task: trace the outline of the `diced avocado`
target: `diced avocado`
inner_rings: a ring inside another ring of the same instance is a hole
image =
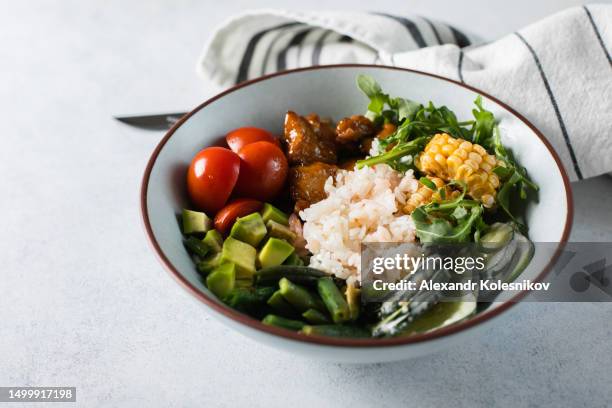
[[[186,209],[183,209],[182,214],[182,221],[183,233],[187,235],[190,234],[203,234],[211,229],[212,223],[209,217],[205,213]]]
[[[293,242],[297,235],[286,226],[274,220],[267,220],[266,225],[268,232],[268,236],[283,239],[289,242]]]
[[[251,278],[255,271],[255,263],[257,252],[254,247],[246,243],[232,237],[228,237],[223,244],[220,263],[230,262],[235,264],[236,268],[236,277],[239,279]]]
[[[222,299],[224,298],[234,289],[236,277],[236,269],[234,263],[224,263],[215,268],[211,274],[207,277],[206,282],[207,287],[218,297]]]
[[[294,247],[282,239],[275,238],[271,237],[266,243],[260,251],[258,255],[258,260],[262,268],[265,268],[282,264],[294,251]]]
[[[195,237],[191,236],[185,240],[184,244],[188,251],[193,254],[203,258],[209,253],[209,249],[207,245],[206,245],[199,239]]]
[[[210,255],[203,260],[197,263],[196,267],[199,273],[203,275],[207,275],[218,266],[220,265],[221,253],[219,253]]]
[[[266,227],[260,214],[258,213],[253,213],[242,217],[238,217],[231,229],[230,236],[253,246],[256,248],[267,233]]]
[[[265,203],[261,211],[261,214],[265,224],[267,224],[269,220],[273,220],[283,225],[287,226],[289,225],[288,220],[288,215],[283,212],[269,203]]]
[[[206,235],[202,241],[209,249],[210,252],[217,253],[221,251],[222,249],[223,240],[221,234],[215,229],[210,229],[206,234]]]
[[[304,262],[295,251],[283,262],[284,265],[295,266],[304,266]]]

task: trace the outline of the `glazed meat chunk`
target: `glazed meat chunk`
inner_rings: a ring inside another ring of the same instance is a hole
[[[338,123],[335,130],[336,138],[336,145],[340,154],[349,157],[356,156],[364,153],[364,146],[371,146],[371,140],[376,133],[376,129],[374,125],[369,119],[362,115],[354,115],[341,119]],[[365,152],[366,153],[370,150],[367,148]]]
[[[296,114],[295,112],[290,111],[286,113],[284,128],[284,141],[286,146],[287,156],[290,164],[298,164],[305,165],[317,162],[333,164],[337,163],[337,157],[336,148],[333,139],[328,131],[327,125],[322,123],[316,115],[310,115],[310,121],[307,119]],[[333,135],[333,129],[330,134]]]
[[[362,115],[354,115],[349,117],[344,118],[338,122],[336,129],[337,139],[339,143],[343,143],[358,142],[367,137],[373,137],[376,133],[376,129],[373,123],[369,119]]]
[[[312,113],[304,117],[311,125],[316,134],[321,138],[331,141],[335,141],[336,138],[335,125],[329,118],[321,118],[316,114]]]
[[[291,168],[290,173],[290,188],[291,196],[295,204],[295,211],[297,212],[308,207],[313,204],[326,198],[327,196],[324,190],[325,183],[328,178],[335,175],[338,168],[337,166],[320,162],[316,162],[308,165],[302,165]]]

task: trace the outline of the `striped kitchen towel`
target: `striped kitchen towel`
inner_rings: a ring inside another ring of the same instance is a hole
[[[384,64],[409,68],[441,75],[476,87],[499,98],[523,114],[547,136],[561,157],[573,181],[612,171],[612,6],[608,5],[589,5],[563,11],[492,42],[484,43],[452,26],[417,16],[403,17],[380,13],[350,12],[302,12],[274,10],[248,12],[225,23],[213,36],[198,64],[199,72],[223,88],[268,73],[299,67],[343,63]]]

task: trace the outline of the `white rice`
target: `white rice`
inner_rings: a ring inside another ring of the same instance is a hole
[[[362,242],[415,242],[415,228],[410,216],[402,214],[399,210],[406,200],[418,187],[418,182],[411,171],[402,174],[383,164],[374,166],[352,171],[340,170],[336,175],[335,179],[331,177],[326,181],[325,188],[328,197],[304,210],[299,214],[304,222],[303,231],[307,249],[314,253],[310,261],[310,265],[351,281],[360,281],[360,246]]]

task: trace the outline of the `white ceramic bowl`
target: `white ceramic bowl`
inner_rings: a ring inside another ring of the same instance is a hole
[[[205,305],[209,312],[242,333],[273,347],[312,357],[345,362],[379,362],[405,359],[431,352],[475,333],[494,317],[512,306],[514,302],[498,303],[470,319],[435,331],[403,338],[379,339],[352,339],[309,337],[265,325],[222,304],[203,286],[193,263],[183,245],[176,216],[187,203],[185,188],[185,174],[191,158],[202,148],[215,143],[229,130],[247,125],[261,127],[281,135],[285,111],[292,110],[304,114],[312,112],[337,119],[365,111],[368,101],[355,85],[357,74],[372,75],[388,93],[423,102],[431,100],[438,105],[447,105],[461,118],[470,117],[475,97],[482,93],[485,106],[501,119],[502,137],[541,188],[537,205],[529,205],[527,217],[531,240],[538,242],[558,242],[560,247],[568,238],[572,218],[572,202],[568,179],[557,155],[541,133],[520,115],[502,102],[475,89],[451,80],[415,71],[380,66],[343,65],[318,67],[289,71],[264,77],[238,85],[203,103],[179,121],[167,134],[154,151],[146,169],[142,186],[141,206],[146,232],[155,251],[163,264],[182,285]],[[543,279],[557,253],[540,253],[536,255],[525,274],[535,279]],[[520,293],[514,301],[527,293]]]

